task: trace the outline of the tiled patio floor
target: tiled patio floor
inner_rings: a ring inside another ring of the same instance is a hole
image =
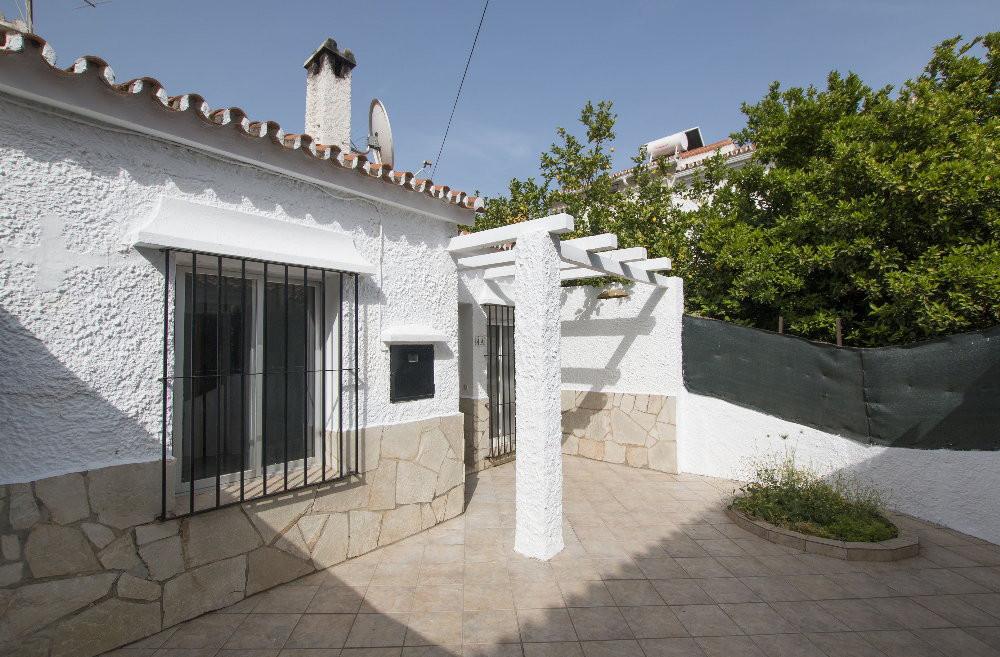
[[[116,652],[116,657],[320,657],[459,656],[589,657],[890,656],[908,657],[1000,655],[1000,550],[998,546],[906,518],[897,520],[920,535],[922,555],[892,564],[853,563],[804,554],[760,540],[730,523],[720,509],[733,484],[696,476],[674,476],[569,457],[565,461],[565,550],[548,564],[513,554],[513,463],[469,477],[467,514],[395,545],[253,597]]]

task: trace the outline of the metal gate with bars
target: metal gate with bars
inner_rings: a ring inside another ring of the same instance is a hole
[[[489,458],[497,458],[513,454],[516,448],[515,400],[514,317],[514,307],[489,304],[485,306],[487,315],[488,355],[488,377],[490,449]]]

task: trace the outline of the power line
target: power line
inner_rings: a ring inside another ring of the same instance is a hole
[[[451,111],[444,135],[436,158],[433,167],[431,176],[432,180],[436,174],[450,129],[457,106],[478,40],[479,35],[482,27],[490,0],[486,0],[473,42],[468,55],[466,63]]]

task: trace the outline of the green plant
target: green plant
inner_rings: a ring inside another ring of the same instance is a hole
[[[772,85],[758,102],[742,104],[747,126],[732,137],[756,148],[751,162],[734,169],[721,155],[708,159],[688,185],[669,186],[672,164],[662,159],[647,167],[641,150],[634,158],[627,188],[615,184],[611,155],[616,117],[609,102],[587,103],[580,114],[581,136],[559,127],[556,142],[541,157],[539,179],[511,180],[508,194],[489,200],[477,230],[543,216],[556,208],[576,216],[578,234],[616,232],[621,247],[647,246],[650,256],[671,256],[675,273],[684,279],[686,312],[773,331],[781,315],[787,332],[807,338],[834,341],[836,320],[842,319],[845,344],[857,346],[900,344],[1000,324],[1000,74],[1000,31],[965,41],[958,37],[939,43],[921,74],[896,87],[873,88],[854,73],[831,72],[824,85],[803,87]]]
[[[780,459],[756,465],[753,480],[741,487],[730,507],[749,516],[777,526],[824,538],[856,542],[876,542],[890,539],[898,536],[898,530],[885,516],[885,494],[878,488],[857,478],[840,474],[829,477],[823,477],[808,469],[797,465],[792,452]]]

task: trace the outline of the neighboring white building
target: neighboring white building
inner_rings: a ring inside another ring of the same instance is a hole
[[[752,156],[754,149],[752,144],[738,145],[733,139],[728,138],[705,144],[702,137],[700,129],[696,127],[655,140],[646,144],[647,152],[651,157],[666,158],[675,165],[664,182],[672,188],[687,185],[706,160],[718,154],[723,156],[728,167],[739,168],[748,162]],[[612,174],[617,189],[626,188],[632,184],[632,176],[636,167],[632,167]],[[693,203],[679,194],[674,194],[674,200],[683,207],[693,209]]]

